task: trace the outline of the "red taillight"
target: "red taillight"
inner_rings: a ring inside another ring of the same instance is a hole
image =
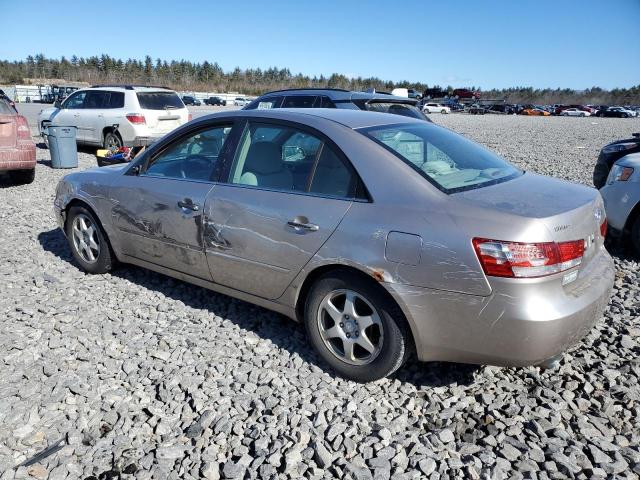
[[[192,114],[190,112],[188,115],[188,121],[191,121],[193,118]]]
[[[126,117],[129,122],[133,124],[145,124],[146,122],[145,116],[141,114],[127,114]]]
[[[606,217],[605,217],[601,225],[600,226],[600,233],[603,238],[606,237],[607,230],[608,226],[608,221]]]
[[[581,263],[584,252],[584,240],[580,240],[556,243],[557,242],[530,243],[510,242],[479,238],[474,238],[472,242],[478,257],[485,273],[490,276],[527,278],[545,276],[560,272],[576,266]]]
[[[29,125],[27,119],[23,116],[19,115],[16,117],[17,121],[17,138],[20,140],[31,140],[31,133]]]

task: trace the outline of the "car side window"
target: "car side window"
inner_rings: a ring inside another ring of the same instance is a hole
[[[253,105],[251,109],[265,110],[266,109],[279,108],[283,97],[279,96],[266,97],[268,98],[261,99]]]
[[[310,192],[313,193],[344,198],[353,196],[356,189],[357,177],[351,166],[347,166],[335,153],[332,149],[325,144],[322,148],[315,170],[310,187]]]
[[[254,123],[250,122],[242,136],[229,175],[229,183],[285,191],[313,193],[339,197],[352,197],[357,183],[357,176],[351,166],[346,164],[321,138],[307,131],[288,126]]]
[[[91,91],[87,93],[84,101],[83,108],[88,109],[100,109],[105,108],[109,101],[109,92],[101,91]]]
[[[329,97],[325,96],[321,96],[320,99],[320,108],[336,108],[336,106],[332,100]]]
[[[63,102],[62,107],[64,109],[79,109],[83,108],[84,101],[88,91],[81,91],[75,93],[71,95]]]
[[[153,158],[145,171],[143,175],[169,178],[208,181],[216,180],[219,164],[219,157],[222,151],[226,140],[231,130],[231,124],[202,130],[177,140],[171,144],[157,156]]]
[[[105,108],[123,108],[124,106],[124,92],[123,92],[111,91],[113,92],[109,92],[110,96],[108,105],[105,105]]]
[[[315,95],[295,95],[293,96],[286,96],[283,103],[281,108],[313,108],[316,97]]]

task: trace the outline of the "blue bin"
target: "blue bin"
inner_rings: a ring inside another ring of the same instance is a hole
[[[48,144],[51,155],[52,168],[74,168],[78,167],[78,162],[76,138],[76,127],[70,126],[47,126],[44,132],[47,137]]]

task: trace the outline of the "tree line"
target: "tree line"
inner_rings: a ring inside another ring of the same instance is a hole
[[[310,77],[301,73],[294,74],[287,68],[271,67],[267,69],[251,68],[242,70],[238,67],[226,73],[217,62],[193,62],[185,60],[174,60],[152,59],[149,55],[143,59],[117,59],[105,54],[99,56],[47,58],[42,53],[17,61],[0,60],[0,84],[22,84],[26,79],[57,78],[72,82],[105,83],[135,83],[167,86],[180,91],[199,91],[240,92],[250,95],[258,95],[271,90],[290,88],[341,88],[358,91],[374,88],[378,91],[389,91],[398,87],[413,88],[420,92],[430,87],[453,91],[453,86],[442,87],[421,82],[399,81],[386,81],[376,77],[362,77],[350,78],[342,74],[335,73],[327,77],[323,75]],[[504,100],[510,103],[527,103],[542,104],[565,103],[598,104],[640,104],[640,85],[632,87],[607,90],[596,87],[581,91],[569,89],[537,89],[530,87],[518,87],[482,91],[482,98]],[[480,87],[470,86],[474,91]]]

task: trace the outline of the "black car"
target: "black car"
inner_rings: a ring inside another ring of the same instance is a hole
[[[633,133],[633,138],[620,140],[611,143],[602,148],[599,155],[594,169],[593,178],[594,186],[599,189],[605,185],[607,178],[612,167],[615,162],[622,157],[629,154],[640,152],[640,133]]]
[[[205,105],[216,106],[226,106],[227,104],[226,100],[224,100],[221,98],[216,96],[212,96],[204,100]]]
[[[597,117],[609,117],[624,118],[628,118],[634,116],[634,114],[627,110],[620,107],[610,107],[605,110],[599,110],[596,114]]]
[[[184,95],[182,98],[183,103],[187,106],[200,106],[201,104],[200,100],[199,100],[193,96]]]
[[[441,88],[436,87],[434,88],[429,88],[424,90],[423,94],[423,98],[427,99],[434,98],[441,98],[446,97],[450,94],[449,93],[448,91]]]
[[[515,113],[515,108],[513,105],[505,104],[496,104],[490,106],[486,109],[488,113],[511,114]]]
[[[319,88],[310,88],[306,89],[289,89],[269,92],[259,97],[243,108],[244,110],[282,108],[327,108],[356,109],[403,115],[431,122],[418,107],[419,103],[417,100],[405,97],[400,97],[380,92],[357,92],[341,89]]]

